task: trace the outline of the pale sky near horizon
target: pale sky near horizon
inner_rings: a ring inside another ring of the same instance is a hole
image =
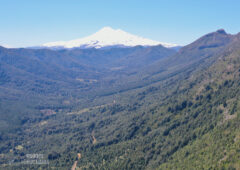
[[[20,47],[40,45],[46,42],[75,39],[84,37],[96,32],[105,26],[109,26],[115,29],[120,29],[133,34],[158,41],[183,45],[190,43],[205,34],[221,28],[225,29],[227,33],[235,34],[240,32],[240,24],[239,20],[240,12],[240,1],[236,0],[154,0],[33,0],[0,0],[0,45],[12,47]]]

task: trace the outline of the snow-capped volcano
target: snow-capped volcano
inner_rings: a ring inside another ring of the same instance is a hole
[[[114,46],[131,47],[139,45],[144,46],[149,46],[162,45],[169,48],[178,46],[175,44],[164,43],[136,36],[126,32],[119,29],[113,29],[110,27],[105,27],[103,28],[97,32],[87,37],[79,39],[74,40],[66,41],[51,42],[43,44],[43,47],[54,48],[73,48],[77,47],[84,48],[98,48]]]

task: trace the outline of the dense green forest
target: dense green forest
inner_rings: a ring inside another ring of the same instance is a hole
[[[71,169],[73,165],[78,169],[236,169],[240,169],[240,70],[240,34],[234,35],[227,34],[224,30],[219,30],[202,37],[177,51],[160,46],[107,49],[102,50],[90,49],[55,50],[39,49],[12,49],[0,48],[0,158],[0,169]],[[27,154],[43,154],[43,160],[47,160],[49,164],[27,164],[23,163],[27,158]]]

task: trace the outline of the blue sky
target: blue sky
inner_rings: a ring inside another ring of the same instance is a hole
[[[21,47],[38,45],[47,42],[62,40],[69,40],[79,38],[90,35],[105,26],[109,26],[116,29],[119,28],[130,33],[155,40],[183,45],[190,43],[204,34],[214,31],[220,28],[224,28],[228,33],[235,34],[240,32],[240,24],[239,20],[240,14],[240,1],[236,0],[0,0],[0,45],[8,45],[12,47]]]

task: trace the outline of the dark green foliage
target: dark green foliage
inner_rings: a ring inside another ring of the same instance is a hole
[[[48,155],[48,159],[50,160],[54,160],[59,158],[60,156],[60,154],[56,152],[54,152],[49,154]]]

